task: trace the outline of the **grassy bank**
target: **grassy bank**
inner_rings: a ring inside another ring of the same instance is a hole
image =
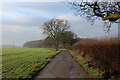
[[[41,69],[49,62],[52,57],[56,55],[59,51],[56,52],[55,50],[51,50],[42,48],[3,48],[2,51],[2,78],[32,78],[32,77],[35,73]]]
[[[102,78],[102,77],[101,73],[96,70],[95,70],[91,67],[89,67],[89,65],[85,60],[84,58],[78,55],[71,51],[69,51],[72,56],[83,68],[87,73],[90,78]]]

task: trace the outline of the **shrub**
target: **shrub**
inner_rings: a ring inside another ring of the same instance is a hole
[[[81,41],[78,42],[73,45],[73,50],[78,54],[82,56],[89,62],[91,62],[88,64],[92,64],[95,69],[96,67],[100,69],[100,70],[104,72],[103,76],[108,79],[109,78],[118,78],[119,75],[120,77],[120,51],[119,53],[120,47],[120,43],[117,38],[106,38],[102,39],[89,39]]]

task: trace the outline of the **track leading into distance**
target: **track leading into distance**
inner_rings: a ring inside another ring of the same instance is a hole
[[[87,74],[83,69],[71,56],[67,50],[62,50],[62,52],[58,54],[58,55],[53,58],[49,64],[46,64],[48,65],[44,68],[36,75],[35,80],[37,80],[41,78],[89,78]]]

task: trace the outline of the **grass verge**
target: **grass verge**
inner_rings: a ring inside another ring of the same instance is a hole
[[[72,56],[83,68],[87,73],[90,78],[103,78],[102,74],[101,76],[102,73],[98,72],[98,71],[93,69],[93,68],[88,66],[88,63],[86,63],[83,57],[79,56],[71,51],[70,49],[69,52]]]

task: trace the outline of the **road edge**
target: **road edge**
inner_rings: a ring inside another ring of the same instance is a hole
[[[33,75],[31,79],[28,80],[35,80],[38,75],[39,75],[40,71],[42,71],[51,61],[51,60],[55,58],[55,56],[57,56],[61,51],[61,50],[58,52],[50,58],[50,60],[46,63],[44,67],[39,70]]]
[[[94,77],[90,75],[90,72],[88,70],[83,67],[84,65],[81,65],[80,62],[78,61],[80,59],[77,57],[77,55],[74,54],[74,51],[72,55],[71,50],[68,50],[69,51],[69,53],[71,55],[73,59],[75,59],[75,60],[83,69],[89,77],[89,78],[91,78],[91,79],[96,79],[96,78],[103,79],[103,78],[99,76],[100,74],[98,76]],[[92,69],[89,67],[87,66],[90,70],[93,70],[96,71],[94,69]],[[98,72],[94,72],[94,74]],[[74,55],[73,54],[74,54]]]

